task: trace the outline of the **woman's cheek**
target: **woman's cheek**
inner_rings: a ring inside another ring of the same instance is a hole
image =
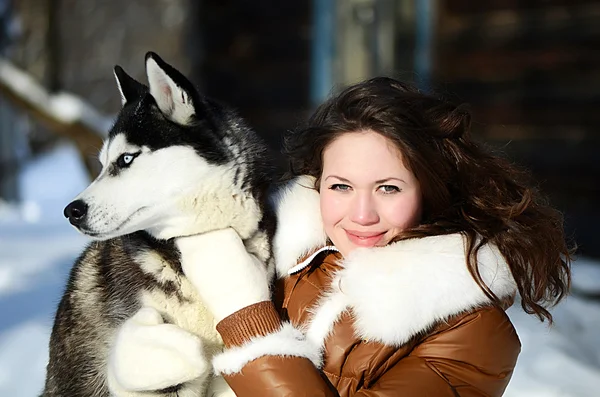
[[[321,193],[320,208],[321,206],[321,214],[325,227],[332,227],[340,221],[343,217],[343,200],[335,195],[331,190],[327,190]]]
[[[387,217],[387,223],[396,228],[404,229],[415,226],[420,222],[421,208],[419,200],[416,200],[411,197],[399,197],[396,202],[386,208]]]

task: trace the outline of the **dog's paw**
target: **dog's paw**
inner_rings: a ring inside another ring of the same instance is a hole
[[[148,391],[162,389],[177,385],[202,377],[207,377],[211,370],[209,363],[203,353],[203,347],[200,338],[173,324],[165,324],[159,312],[152,308],[146,307],[141,309],[131,318],[124,323],[117,332],[110,353],[108,363],[108,372],[109,388],[114,390],[139,391]]]

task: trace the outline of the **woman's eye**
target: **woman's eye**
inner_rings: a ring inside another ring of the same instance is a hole
[[[379,187],[379,190],[386,194],[400,192],[400,188],[396,187],[398,186],[390,185],[383,185]]]
[[[334,184],[329,188],[332,190],[342,191],[346,191],[350,190],[350,186],[345,184]]]

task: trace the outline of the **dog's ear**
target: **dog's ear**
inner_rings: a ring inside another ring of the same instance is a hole
[[[114,68],[114,74],[117,84],[119,90],[121,95],[122,104],[123,106],[127,103],[141,97],[147,91],[147,87],[130,76],[117,64]]]
[[[150,51],[146,56],[146,70],[151,94],[154,98],[160,110],[166,117],[175,122],[182,125],[188,125],[196,115],[196,106],[199,105],[200,99],[192,83],[174,68],[162,60],[159,56]]]

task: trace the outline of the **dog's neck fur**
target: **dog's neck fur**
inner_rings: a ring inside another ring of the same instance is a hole
[[[262,216],[260,207],[250,193],[234,183],[233,170],[225,169],[221,172],[215,172],[209,179],[203,178],[201,187],[192,188],[180,197],[166,204],[161,211],[161,219],[145,230],[156,238],[163,239],[200,234],[228,227],[235,229],[242,239],[246,239],[253,235],[258,228],[258,224]]]

